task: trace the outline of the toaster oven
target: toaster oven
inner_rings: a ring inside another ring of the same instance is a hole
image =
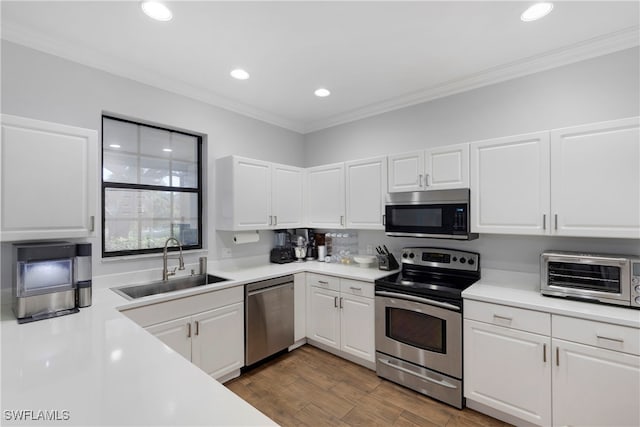
[[[541,253],[541,291],[542,295],[558,297],[593,302],[640,308],[640,257],[636,256],[614,255],[597,255],[555,251]]]

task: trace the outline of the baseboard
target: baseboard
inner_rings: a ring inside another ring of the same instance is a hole
[[[304,338],[300,340],[288,347],[288,351],[292,351],[306,344],[308,339]]]
[[[521,427],[532,427],[537,425],[521,419],[493,408],[481,403],[471,400],[468,397],[466,400],[466,407],[475,410],[479,412],[510,424],[515,425]]]
[[[227,374],[222,376],[223,377],[216,378],[217,382],[224,383],[240,376],[241,372],[240,369],[238,369]]]
[[[369,369],[375,371],[375,362],[370,361],[357,357],[345,352],[335,349],[331,347],[308,338],[307,339],[307,343],[316,347],[320,349],[357,364]]]

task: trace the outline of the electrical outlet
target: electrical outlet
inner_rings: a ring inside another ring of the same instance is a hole
[[[222,252],[221,254],[222,258],[231,258],[232,256],[232,250],[229,248],[222,248]]]

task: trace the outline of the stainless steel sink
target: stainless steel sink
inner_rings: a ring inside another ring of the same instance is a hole
[[[221,282],[229,280],[218,276],[208,274],[206,275],[198,275],[188,276],[172,279],[165,281],[157,281],[139,285],[130,285],[112,288],[113,291],[127,299],[131,300],[153,295],[166,293],[181,290],[202,286],[209,284]]]

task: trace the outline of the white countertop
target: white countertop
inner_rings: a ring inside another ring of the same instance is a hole
[[[568,300],[564,299],[544,296],[540,295],[540,283],[538,274],[533,274],[484,269],[482,273],[482,279],[461,293],[464,299],[494,303],[562,315],[627,326],[640,328],[640,310],[636,309]]]
[[[2,370],[1,395],[1,424],[45,425],[51,424],[97,425],[276,425],[271,420],[119,312],[121,308],[138,306],[225,288],[263,279],[307,271],[369,281],[391,273],[377,269],[313,262],[284,264],[241,265],[230,262],[209,262],[208,273],[228,277],[230,281],[172,293],[128,301],[112,291],[109,287],[156,279],[146,276],[157,272],[94,278],[93,305],[75,314],[19,325],[8,305],[2,306],[1,329],[1,362]],[[48,414],[69,420],[44,422],[36,418],[44,416],[41,411],[56,411]],[[32,419],[21,423],[14,420],[15,412],[21,411]]]

